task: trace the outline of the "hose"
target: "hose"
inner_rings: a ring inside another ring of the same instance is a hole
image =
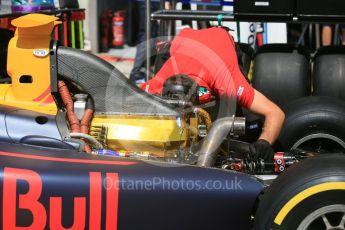
[[[206,127],[206,130],[209,131],[211,129],[212,125],[212,121],[211,117],[207,111],[201,108],[195,108],[194,112],[202,119]]]
[[[89,109],[86,109],[82,119],[80,123],[81,129],[81,133],[88,134],[89,132],[89,125],[93,115],[93,110]]]
[[[89,132],[89,125],[93,115],[93,110],[91,109],[86,109],[84,114],[82,118],[80,123],[81,133],[86,134],[90,133]],[[84,150],[85,152],[90,153],[92,152],[92,150],[89,145],[85,145]]]
[[[87,134],[83,133],[70,133],[70,136],[73,138],[81,138],[86,140],[93,145],[98,149],[103,149],[103,145],[99,142],[93,137]]]
[[[58,83],[59,91],[61,97],[66,108],[67,116],[69,122],[71,126],[71,132],[74,133],[79,133],[88,134],[89,132],[89,124],[91,119],[93,115],[92,103],[88,103],[88,108],[85,112],[81,122],[79,122],[79,120],[76,115],[74,111],[74,104],[71,95],[67,86],[64,81],[60,80]],[[91,147],[86,143],[84,147],[84,151],[87,153],[91,153],[92,151]]]
[[[79,133],[80,131],[80,126],[79,121],[75,113],[74,112],[74,104],[70,93],[68,88],[64,82],[60,80],[58,83],[59,92],[65,106],[66,107],[67,115],[68,120],[71,126],[71,132],[74,132]]]

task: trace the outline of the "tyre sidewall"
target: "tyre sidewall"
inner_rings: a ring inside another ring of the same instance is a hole
[[[264,192],[259,198],[259,205],[255,216],[254,229],[265,230],[277,227],[274,222],[279,213],[290,200],[305,191],[316,186],[318,186],[316,191],[304,197],[292,208],[282,220],[282,224],[279,228],[284,229],[284,226],[290,227],[293,224],[289,218],[296,219],[296,215],[303,217],[298,208],[300,204],[303,207],[305,201],[310,198],[313,199],[312,205],[308,206],[308,213],[304,213],[304,217],[308,215],[314,210],[318,209],[318,195],[327,192],[331,192],[338,189],[339,190],[344,191],[343,196],[339,197],[341,204],[345,204],[345,186],[344,184],[344,189],[342,184],[345,183],[345,156],[342,154],[325,154],[305,160],[290,167],[275,180]],[[340,182],[341,189],[334,186],[336,182],[338,187]],[[332,197],[328,195],[330,202]],[[335,204],[331,202],[327,205]],[[319,189],[321,184],[323,188]]]
[[[331,191],[323,192],[319,193],[307,198],[293,208],[285,218],[280,226],[274,224],[273,229],[282,230],[297,229],[302,222],[308,215],[317,210],[323,207],[332,205],[341,204],[345,205],[344,197],[345,197],[345,190],[333,190]]]

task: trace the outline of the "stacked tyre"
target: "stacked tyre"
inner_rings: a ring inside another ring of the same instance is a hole
[[[324,47],[318,50],[314,58],[312,76],[311,75],[311,65],[310,56],[306,50],[302,47],[296,47],[284,44],[277,44],[273,45],[267,45],[259,49],[254,59],[253,84],[255,88],[263,93],[282,108],[286,114],[286,120],[282,132],[276,145],[276,150],[285,151],[296,148],[322,153],[327,152],[345,152],[345,102],[345,91],[342,89],[345,84],[345,47]]]

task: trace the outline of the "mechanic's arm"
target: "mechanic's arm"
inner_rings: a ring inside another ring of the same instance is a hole
[[[270,144],[272,145],[278,137],[280,133],[282,126],[284,122],[285,116],[284,112],[275,104],[267,98],[262,94],[256,90],[254,90],[254,99],[250,108],[250,110],[265,117],[265,121],[262,134],[261,135],[259,139],[265,140]]]

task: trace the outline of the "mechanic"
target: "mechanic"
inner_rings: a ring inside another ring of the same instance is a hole
[[[254,159],[261,158],[267,160],[272,160],[274,152],[272,146],[279,135],[285,118],[285,115],[279,107],[259,92],[252,88],[243,75],[239,67],[233,38],[227,31],[220,27],[208,28],[210,29],[194,30],[189,28],[182,30],[180,34],[173,40],[170,50],[170,57],[153,79],[139,86],[144,90],[155,95],[161,94],[165,81],[169,78],[176,75],[186,75],[194,80],[199,86],[207,88],[212,94],[219,97],[232,98],[236,97],[236,99],[241,105],[255,113],[262,115],[265,119],[263,130],[258,140],[250,146],[250,151]]]

